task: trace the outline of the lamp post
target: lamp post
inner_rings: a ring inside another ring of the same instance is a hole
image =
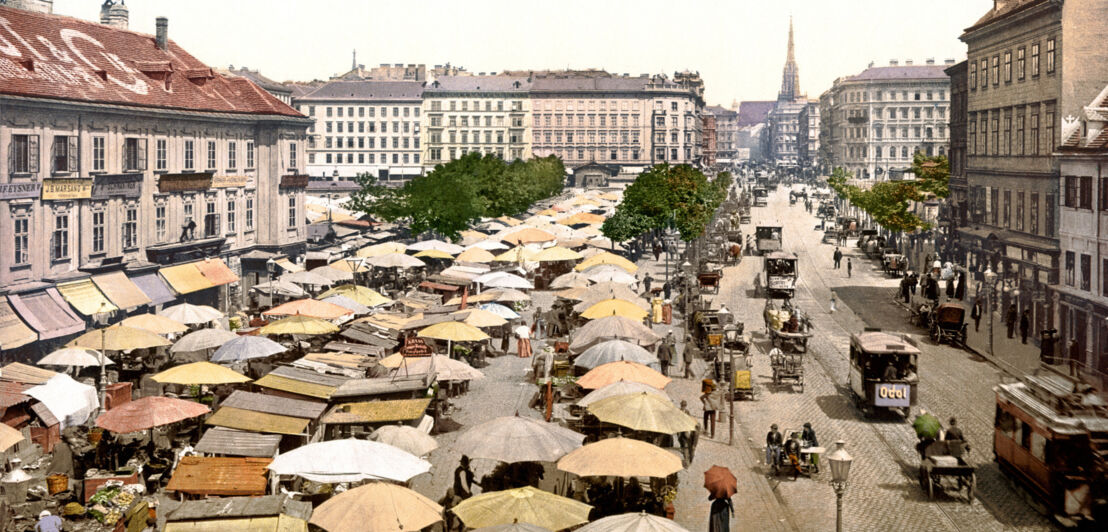
[[[994,284],[997,278],[997,274],[992,269],[990,265],[984,274],[986,287],[987,307],[989,313],[988,334],[988,347],[990,356],[994,356],[994,327],[995,313],[993,308],[994,292],[995,289]]]
[[[272,307],[274,303],[274,288],[272,284],[273,279],[276,269],[276,262],[273,258],[269,258],[266,262],[267,284],[269,284],[269,289],[267,294],[269,299],[268,306]]]
[[[107,301],[101,301],[99,310],[93,317],[93,321],[100,329],[100,337],[101,343],[98,356],[100,365],[99,387],[100,407],[100,413],[106,412],[106,403],[107,385],[105,345],[106,341],[106,328],[109,321],[109,314],[106,309]]]
[[[836,532],[842,532],[843,515],[842,502],[848,479],[850,466],[852,461],[852,456],[844,449],[845,443],[842,439],[835,442],[835,448],[827,457],[827,461],[829,462],[832,476],[831,485],[836,493]]]

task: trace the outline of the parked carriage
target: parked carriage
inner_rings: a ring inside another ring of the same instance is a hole
[[[931,340],[938,343],[948,342],[953,345],[964,345],[966,339],[967,325],[965,321],[966,310],[963,305],[956,303],[944,303],[937,306],[929,315],[929,327]]]
[[[888,275],[895,277],[904,275],[906,273],[908,266],[908,260],[906,256],[898,253],[887,253],[882,258],[883,271]]]
[[[783,353],[773,355],[770,360],[772,372],[772,377],[774,385],[780,385],[787,381],[791,381],[798,387],[800,392],[804,392],[804,377],[803,354],[799,353]]]
[[[965,448],[964,441],[947,441],[943,440],[933,442],[923,450],[919,470],[919,481],[921,488],[927,491],[929,498],[934,498],[936,491],[953,488],[960,492],[964,489],[966,494],[967,503],[972,503],[976,486],[975,467],[966,462],[964,458]]]

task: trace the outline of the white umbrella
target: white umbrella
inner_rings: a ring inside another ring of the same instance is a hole
[[[312,481],[324,483],[355,482],[366,480],[387,480],[405,482],[430,470],[430,463],[394,446],[374,441],[350,439],[314,443],[302,446],[292,451],[278,455],[267,468],[281,475],[295,475]]]
[[[217,348],[230,341],[239,337],[236,333],[221,329],[209,328],[207,329],[201,329],[188,334],[179,339],[170,349],[171,353],[201,351],[206,349]]]
[[[406,247],[408,251],[420,251],[435,250],[454,255],[461,253],[464,248],[458,245],[444,242],[436,239],[433,239],[412,244]]]
[[[52,352],[41,359],[35,364],[40,365],[90,367],[100,365],[101,357],[103,357],[105,365],[110,365],[115,363],[104,356],[98,351],[92,349],[82,348],[62,348]]]
[[[507,272],[499,271],[497,272],[491,272],[477,277],[474,281],[490,288],[534,289],[533,284],[524,278]]]
[[[532,418],[517,415],[499,417],[472,427],[458,437],[453,447],[457,451],[472,458],[486,458],[510,463],[533,461],[553,462],[581,446],[585,436],[556,424]]]
[[[587,275],[579,272],[572,271],[557,277],[550,283],[549,288],[553,289],[576,288],[584,288],[589,286],[590,280]]]
[[[323,265],[309,270],[309,272],[328,279],[335,283],[340,282],[353,280],[353,273],[349,271],[345,271],[334,268],[328,265]]]
[[[333,281],[326,277],[309,271],[302,271],[281,275],[280,280],[302,285],[323,286],[329,286],[333,284]]]
[[[625,360],[645,365],[658,364],[658,359],[654,354],[635,344],[622,340],[614,339],[601,342],[587,349],[575,359],[574,365],[591,369],[600,365],[621,360]]]
[[[211,357],[211,362],[235,362],[258,358],[262,358],[287,351],[286,347],[263,336],[240,336],[236,337],[222,344],[216,352]]]
[[[417,258],[408,255],[397,253],[389,253],[383,255],[367,258],[366,262],[375,267],[382,268],[396,267],[397,268],[405,268],[422,267],[426,264]]]
[[[508,288],[500,289],[491,290],[486,293],[493,297],[493,301],[502,302],[515,302],[530,301],[531,297],[524,293],[514,289]]]
[[[672,520],[642,512],[640,513],[628,513],[606,517],[592,522],[578,529],[577,532],[690,532],[677,524]]]
[[[603,282],[613,282],[623,284],[629,284],[634,283],[638,280],[633,276],[618,266],[608,265],[600,265],[589,269],[584,272],[587,277],[591,280],[598,283]]]
[[[665,392],[647,384],[634,381],[629,381],[621,380],[606,385],[589,393],[577,401],[578,406],[586,407],[591,404],[606,398],[622,395],[627,395],[639,393],[646,393],[669,399],[668,395]]]
[[[517,523],[490,526],[473,530],[473,532],[551,532],[550,529],[535,525],[515,522]]]
[[[308,294],[299,286],[293,283],[283,279],[277,279],[271,281],[257,284],[252,287],[252,289],[266,294],[293,297],[303,297]]]
[[[340,295],[335,295],[322,299],[322,301],[334,304],[348,309],[352,311],[356,314],[366,314],[371,313],[372,309],[348,297]]]
[[[479,307],[480,309],[485,310],[507,320],[519,319],[520,315],[506,306],[494,303],[487,303],[489,304],[484,304]]]
[[[433,367],[437,381],[466,381],[485,378],[483,373],[462,361],[450,358],[444,355],[433,355],[429,357],[402,357],[402,363],[394,370],[394,374],[422,374],[429,373]]]
[[[502,242],[497,240],[485,239],[477,242],[468,247],[476,247],[487,251],[504,250],[510,249],[510,247]]]
[[[438,447],[438,443],[427,433],[415,427],[403,425],[386,425],[377,429],[370,435],[370,439],[393,446],[410,453],[415,456],[425,456]]]
[[[204,324],[220,318],[225,315],[218,310],[209,306],[201,305],[194,305],[187,303],[183,303],[162,309],[158,314],[165,317],[187,325]]]

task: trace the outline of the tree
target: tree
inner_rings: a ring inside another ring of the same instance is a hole
[[[709,181],[703,173],[688,165],[671,166],[667,164],[658,164],[643,172],[624,192],[623,198],[615,213],[602,227],[602,233],[614,241],[623,241],[647,231],[671,226],[675,227],[686,241],[694,239],[701,235],[726,195],[732,177],[727,173],[720,174],[715,180]]]
[[[908,232],[920,229],[925,230],[931,228],[929,224],[910,211],[913,203],[925,201],[934,198],[946,198],[949,194],[949,162],[945,156],[929,157],[917,151],[911,168],[917,179],[911,180],[877,182],[867,190],[847,183],[852,175],[841,168],[836,168],[828,179],[828,184],[838,195],[869,214],[874,221],[884,228],[893,231]]]

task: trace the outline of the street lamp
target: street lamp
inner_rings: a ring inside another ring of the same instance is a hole
[[[989,314],[988,333],[988,347],[990,356],[994,356],[994,321],[995,319],[993,307],[994,291],[995,289],[994,284],[997,278],[997,274],[992,269],[990,265],[984,274],[986,289],[987,305],[986,307]]]
[[[832,476],[831,484],[835,492],[837,509],[836,528],[836,532],[842,532],[842,501],[848,479],[852,456],[844,449],[845,443],[842,439],[835,442],[835,448],[827,457],[827,461],[829,462]]]
[[[99,353],[100,372],[99,383],[100,409],[101,413],[106,412],[106,405],[107,383],[105,346],[106,340],[106,328],[108,324],[110,316],[106,309],[107,305],[107,301],[101,301],[99,311],[92,316],[93,321],[100,329],[100,337],[101,343]]]

